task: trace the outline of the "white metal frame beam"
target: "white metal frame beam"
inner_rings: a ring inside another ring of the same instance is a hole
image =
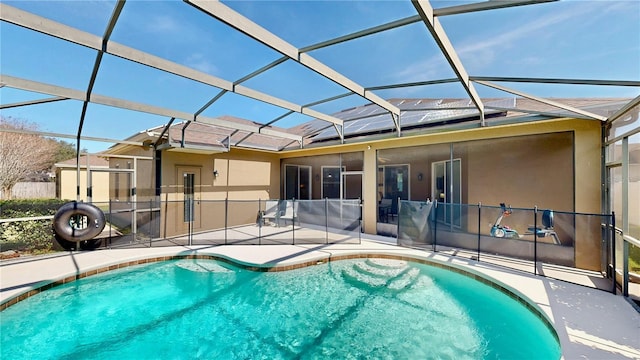
[[[360,38],[418,22],[421,20],[419,15],[409,17],[377,26],[359,31],[349,34],[307,46],[299,49],[300,53],[305,53]],[[242,83],[275,67],[290,59],[285,55],[280,58],[245,76],[234,82],[235,85]],[[303,109],[338,99],[355,94],[352,92],[341,94],[307,104],[302,105]],[[271,124],[291,114],[292,112],[289,113],[266,124]],[[364,91],[371,90],[378,90],[367,86]],[[396,126],[398,125],[393,116],[392,118]],[[452,80],[457,82],[457,79]]]
[[[408,17],[362,30],[324,41],[315,44],[300,48],[300,52],[308,52],[330,46],[353,40],[389,30],[419,22],[421,19],[419,15],[413,15],[415,16]]]
[[[103,46],[101,37],[83,31],[13,7],[0,2],[0,20],[4,21],[99,51],[131,61],[205,84],[229,91],[266,103],[311,116],[302,106],[231,82],[193,69],[109,40],[105,46]],[[342,126],[342,120],[326,114],[311,111],[320,119]]]
[[[18,133],[25,134],[31,134],[40,136],[44,136],[58,138],[65,138],[77,140],[77,135],[59,133],[38,131],[34,130],[13,129],[1,128],[0,132]],[[134,141],[105,138],[86,136],[81,136],[81,140],[102,142],[113,143],[128,144],[129,145],[144,146],[144,142],[138,142]]]
[[[608,119],[606,117],[596,114],[580,109],[548,99],[542,98],[519,91],[485,81],[474,81],[477,83],[489,87],[526,98],[569,111],[578,114],[585,116],[592,119],[596,119],[601,121],[605,121]]]
[[[503,111],[509,111],[513,112],[520,113],[550,117],[560,118],[567,117],[566,113],[563,114],[559,112],[531,110],[512,107],[488,106],[486,106],[486,109],[489,109]],[[592,120],[592,118],[579,114],[573,114],[572,117],[581,119]]]
[[[302,136],[270,129],[262,129],[257,125],[242,124],[217,118],[206,117],[198,115],[194,118],[193,114],[146,104],[95,94],[90,94],[89,102],[104,105],[130,110],[191,121],[193,120],[207,124],[256,133],[261,133],[266,135],[302,141]],[[81,91],[33,81],[2,74],[0,74],[0,83],[12,88],[63,97],[81,101],[85,101],[86,93]]]
[[[369,87],[366,89],[373,90],[382,90],[400,88],[404,88],[411,87],[432,85],[459,82],[459,78],[449,78],[447,79],[442,79],[422,81],[413,82],[405,83],[392,84],[384,85]]]
[[[88,105],[98,73],[104,53],[104,51],[115,26],[124,6],[126,0],[118,0],[115,6],[102,38],[101,41],[102,46],[97,52],[90,80],[87,87],[85,99],[83,103],[77,134],[77,164],[79,168],[79,157],[81,147],[80,140],[85,119]],[[80,195],[78,191],[78,200]]]
[[[371,35],[419,22],[421,19],[419,15],[415,15],[410,17],[405,18],[362,30],[349,34],[324,41],[298,49],[302,53],[309,52]],[[245,76],[234,82],[235,85],[242,83],[275,67],[290,59],[285,55],[280,58]],[[354,95],[353,91],[323,99],[310,103],[302,105],[303,109],[349,96]],[[291,114],[292,110],[290,112],[266,124],[269,125]],[[376,88],[368,87],[364,90],[379,90]],[[379,89],[384,89],[388,87],[379,87]],[[452,79],[453,83],[458,79]],[[406,85],[410,87],[415,85]],[[392,118],[395,124],[395,118]]]
[[[554,0],[492,0],[436,9],[432,7],[429,0],[411,0],[418,14],[304,47],[297,48],[217,0],[182,0],[188,4],[283,55],[273,62],[234,82],[225,80],[109,40],[110,34],[126,0],[118,0],[104,35],[100,37],[10,6],[0,2],[0,20],[99,51],[87,92],[56,86],[0,74],[0,87],[7,86],[54,95],[58,97],[12,104],[0,105],[0,109],[70,99],[83,101],[83,109],[77,137],[80,138],[86,106],[90,102],[158,115],[175,117],[189,121],[196,121],[227,128],[289,139],[302,143],[303,136],[277,131],[268,126],[278,119],[256,126],[200,116],[203,111],[228,91],[289,110],[282,118],[296,112],[329,122],[328,127],[334,126],[344,144],[344,120],[310,109],[311,106],[355,94],[390,112],[399,137],[401,132],[400,109],[372,92],[377,90],[455,82],[460,82],[480,113],[481,124],[485,125],[485,106],[474,88],[475,83],[490,87],[569,111],[577,118],[594,119],[611,122],[640,103],[640,96],[632,100],[624,107],[608,118],[554,101],[524,93],[492,82],[507,82],[639,87],[640,81],[544,78],[492,77],[469,76],[437,17],[558,1]],[[311,51],[415,23],[420,21],[424,23],[457,77],[453,79],[445,79],[372,87],[363,87],[307,54]],[[101,56],[105,53],[221,89],[220,93],[195,113],[188,113],[125,100],[92,94],[93,84],[96,78]],[[344,87],[351,92],[304,105],[297,104],[239,85],[247,80],[289,60],[293,60],[331,81]],[[546,115],[561,116],[557,113],[486,106],[486,109],[502,109]]]
[[[322,76],[336,83],[374,103],[390,112],[399,116],[400,110],[390,103],[367,90],[362,86],[317,60],[245,17],[218,1],[202,0],[183,0],[198,9],[244,34],[297,62],[316,72]]]
[[[59,101],[64,100],[68,100],[68,98],[62,97],[50,97],[52,98],[39,99],[37,100],[27,101],[15,103],[6,104],[2,105],[0,103],[0,109],[6,109],[16,107],[27,106],[31,105],[47,103]]]
[[[640,81],[626,80],[614,80],[592,79],[579,79],[557,78],[535,78],[513,77],[499,77],[477,76],[470,76],[470,81],[487,81],[504,82],[527,83],[563,84],[574,85],[586,85],[609,86],[640,87]]]
[[[435,17],[433,9],[428,1],[424,0],[412,0],[412,3],[429,31],[462,85],[480,113],[481,126],[485,126],[484,115],[484,105],[480,97],[473,86],[465,69],[439,20]]]
[[[625,115],[627,112],[636,106],[640,105],[640,95],[633,99],[615,113],[608,118],[606,121],[610,123]]]
[[[443,16],[490,10],[500,9],[504,8],[527,5],[559,1],[557,0],[498,0],[500,1],[492,0],[480,2],[435,9],[433,12],[434,16]]]

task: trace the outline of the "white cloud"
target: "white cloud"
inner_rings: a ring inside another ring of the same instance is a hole
[[[217,67],[202,54],[200,53],[194,53],[189,55],[185,61],[185,65],[195,69],[199,71],[204,72],[210,74],[214,74],[218,71]]]
[[[444,71],[449,71],[447,63],[445,59],[440,53],[436,55],[432,56],[425,60],[415,62],[407,66],[403,70],[389,76],[395,81],[400,82],[408,82],[415,81],[419,79],[428,79],[441,78]],[[421,74],[418,76],[415,74]]]
[[[156,15],[151,18],[146,26],[146,30],[152,33],[158,33],[165,34],[179,31],[183,31],[182,30],[178,23],[170,16],[166,15]]]
[[[522,57],[518,59],[517,63],[522,66],[534,66],[539,65],[544,63],[546,59],[542,57],[534,56],[528,56],[526,57]]]
[[[598,21],[604,16],[611,16],[613,12],[620,12],[629,11],[630,2],[585,1],[560,8],[550,8],[548,12],[531,17],[529,21],[523,22],[521,18],[508,22],[501,23],[497,26],[487,27],[490,31],[484,31],[480,34],[470,32],[466,39],[455,46],[456,52],[460,58],[465,59],[463,63],[466,69],[472,69],[476,71],[490,66],[502,52],[518,43],[529,41],[545,36],[553,36],[558,31],[562,31],[561,26],[574,22],[580,22],[580,28],[587,23]],[[443,56],[439,50],[435,55],[417,61],[391,76],[397,82],[413,81],[417,79],[427,79],[442,78],[443,73],[454,74]],[[541,63],[543,59],[530,57],[523,60],[529,63]],[[637,10],[637,6],[633,8]]]
[[[529,38],[537,37],[542,34],[549,35],[549,31],[554,27],[569,20],[573,17],[577,15],[575,9],[569,9],[564,11],[555,13],[553,15],[535,19],[526,23],[506,29],[497,29],[498,34],[486,37],[484,41],[474,41],[476,40],[467,41],[457,48],[457,51],[460,56],[464,56],[474,54],[481,54],[485,57],[490,56],[486,53],[491,52],[491,57],[495,56],[496,51],[511,47],[515,43],[520,42]]]
[[[485,41],[468,41],[457,48],[458,54],[462,57],[473,59],[477,57],[481,59],[494,57],[496,53],[512,46],[517,43],[524,42],[543,37],[554,37],[574,24],[584,29],[588,24],[601,21],[605,16],[611,16],[613,12],[629,11],[629,2],[621,1],[584,1],[578,7],[574,3],[557,11],[539,16],[531,21],[514,26],[504,29],[499,29],[497,35],[488,37]],[[523,60],[531,64],[540,64],[543,59],[530,57]],[[487,66],[489,62],[483,64],[477,61],[474,65]]]

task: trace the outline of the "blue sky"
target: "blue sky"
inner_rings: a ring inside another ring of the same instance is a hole
[[[640,81],[640,1],[591,1],[575,0],[442,17],[440,20],[468,73],[477,76],[564,78]],[[181,1],[130,1],[126,3],[112,36],[111,40],[230,81],[234,81],[279,58],[278,53],[229,28]],[[416,23],[401,28],[314,51],[309,54],[365,87],[389,84],[452,78],[454,74],[422,23]],[[415,15],[415,9],[408,0],[387,1],[233,1],[224,3],[298,48],[384,23]],[[0,71],[4,74],[86,91],[96,55],[95,51],[2,22],[0,26]],[[219,89],[156,70],[109,55],[104,55],[93,93],[194,113],[218,93]],[[343,88],[295,63],[289,61],[244,83],[249,87],[301,105],[347,92]],[[7,4],[99,36],[103,34],[114,5],[114,1],[2,1]],[[166,123],[168,118],[89,104],[82,135],[108,138],[123,139],[139,131]],[[38,124],[39,130],[76,135],[82,107],[81,101],[67,101],[1,110],[2,116],[21,118]],[[634,97],[640,95],[640,89],[632,87],[520,84],[502,84],[540,97]],[[265,123],[288,111],[229,93],[202,113],[207,116],[231,115]],[[380,97],[467,97],[461,85],[456,83],[376,92]],[[0,89],[1,104],[6,104],[49,97],[4,87]],[[313,108],[329,114],[367,102],[362,98],[352,96]],[[481,97],[510,97],[506,93],[476,85]],[[110,143],[83,141],[81,146],[92,152],[106,149]],[[296,114],[275,125],[288,127],[311,118]],[[434,8],[456,5],[464,2],[432,1]]]

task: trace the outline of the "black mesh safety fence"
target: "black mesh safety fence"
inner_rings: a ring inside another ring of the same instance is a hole
[[[493,206],[478,204],[457,204],[432,202],[401,201],[397,227],[397,241],[399,245],[452,254],[458,256],[551,277],[557,272],[573,268],[594,272],[594,286],[603,290],[616,291],[611,279],[616,278],[615,260],[623,258],[621,250],[622,240],[614,241],[613,215],[566,212],[535,208],[515,208],[507,205]]]
[[[448,252],[454,255],[552,277],[555,267],[584,269],[603,274],[607,281],[595,283],[595,287],[613,291],[624,283],[623,257],[638,253],[635,247],[624,251],[623,235],[616,230],[613,214],[593,214],[557,211],[551,209],[517,208],[506,205],[458,204],[402,200],[398,206],[396,232],[398,245],[440,252]],[[81,249],[134,247],[303,244],[361,244],[362,235],[362,201],[341,199],[295,200],[268,199],[262,200],[196,199],[159,201],[151,199],[143,201],[113,201],[92,203],[104,213],[106,225],[100,234],[88,243],[79,243]],[[41,249],[47,246],[58,250],[60,245],[51,227],[51,220],[62,203],[41,205],[43,216],[32,216],[31,207],[25,204],[14,210],[5,206],[2,210],[0,238],[0,250],[15,249],[19,251],[29,246]],[[627,277],[635,279],[636,266],[633,262],[627,271]],[[18,234],[28,234],[29,239],[20,238]]]
[[[254,200],[206,200],[186,199],[188,200],[162,201],[123,202],[117,201],[93,203],[105,213],[106,225],[104,231],[95,239],[101,241],[94,247],[101,248],[133,247],[247,245],[307,244],[361,243],[362,213],[360,200],[323,199],[319,200],[282,200],[278,199]]]

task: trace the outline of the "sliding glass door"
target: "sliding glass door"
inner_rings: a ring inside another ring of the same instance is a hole
[[[285,165],[285,178],[284,189],[285,199],[299,199],[306,200],[311,199],[311,166],[289,165]]]
[[[461,226],[461,209],[460,205],[462,200],[461,189],[461,159],[454,159],[452,164],[451,160],[441,161],[432,163],[432,194],[434,194],[434,199],[441,203],[442,208],[438,212],[438,221],[455,226]]]

